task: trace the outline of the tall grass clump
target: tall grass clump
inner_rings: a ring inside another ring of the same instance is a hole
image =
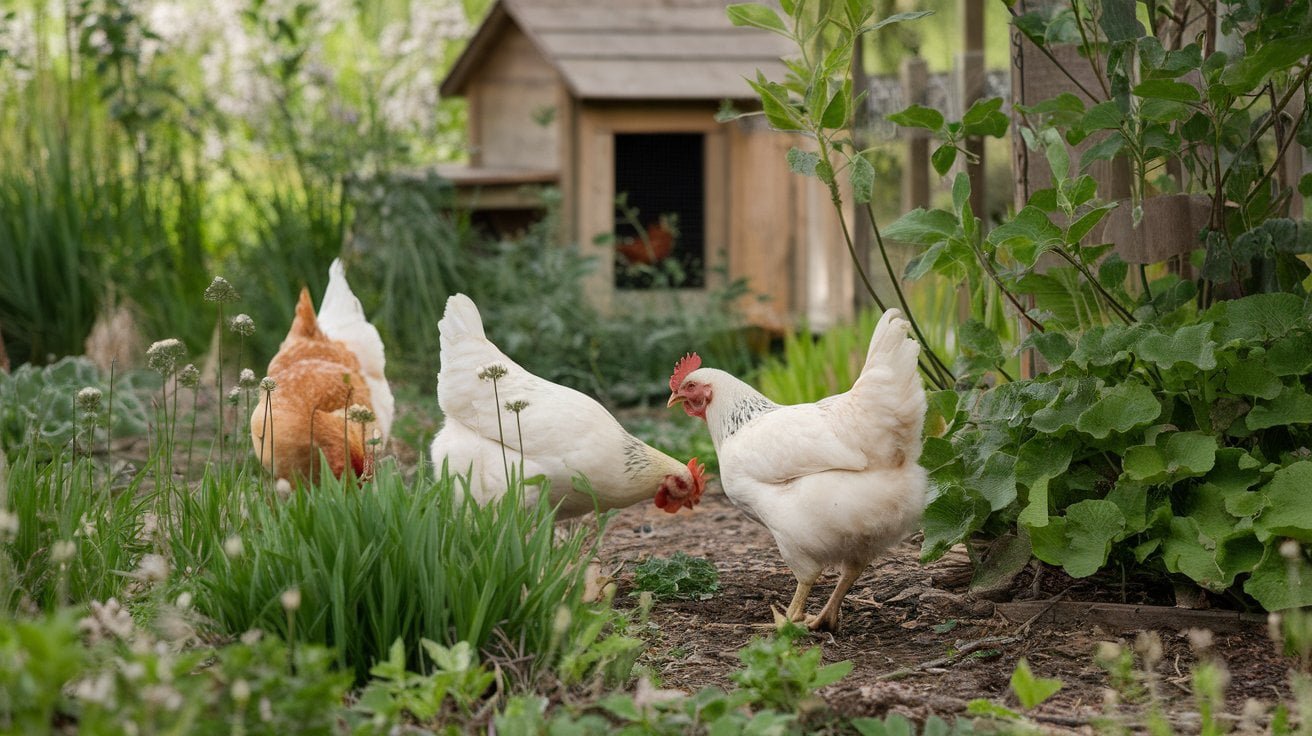
[[[586,616],[582,600],[586,558],[591,549],[589,530],[579,529],[557,542],[554,515],[543,494],[537,504],[525,504],[518,490],[482,508],[457,488],[464,480],[445,473],[434,479],[425,470],[409,485],[395,466],[385,462],[369,486],[331,479],[329,472],[317,487],[302,489],[283,502],[268,502],[255,487],[238,490],[232,504],[243,506],[247,515],[237,528],[226,528],[212,505],[209,544],[174,544],[175,563],[203,569],[194,581],[195,604],[223,630],[234,634],[257,628],[297,641],[326,645],[362,679],[397,639],[405,641],[411,662],[419,662],[418,643],[424,638],[449,646],[464,641],[480,649],[548,658],[567,638],[570,630]]]

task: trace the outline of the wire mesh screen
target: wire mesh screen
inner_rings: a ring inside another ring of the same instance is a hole
[[[617,197],[613,232],[616,254],[615,285],[619,288],[650,288],[657,286],[702,287],[705,283],[705,232],[704,135],[696,133],[668,134],[616,134],[615,139],[615,190]]]

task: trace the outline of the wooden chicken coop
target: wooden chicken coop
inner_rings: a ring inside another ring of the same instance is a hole
[[[456,187],[456,203],[492,229],[508,233],[542,214],[546,192],[559,191],[562,238],[599,257],[588,290],[599,307],[620,313],[669,303],[668,294],[635,275],[634,263],[676,259],[686,275],[678,296],[689,305],[724,279],[746,278],[753,293],[767,298],[745,300],[743,308],[754,323],[778,330],[801,319],[819,328],[850,316],[854,301],[853,272],[837,216],[821,183],[789,172],[785,153],[802,138],[768,129],[760,115],[720,124],[714,116],[726,100],[739,109],[756,109],[754,94],[745,80],[760,69],[775,80],[784,76],[780,57],[792,51],[789,41],[765,32],[732,27],[725,14],[726,0],[497,0],[442,84],[443,96],[464,96],[468,106],[468,164],[438,169]]]

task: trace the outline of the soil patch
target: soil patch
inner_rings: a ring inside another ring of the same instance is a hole
[[[823,650],[826,662],[852,660],[852,674],[821,693],[831,707],[848,716],[880,716],[896,711],[920,721],[931,713],[950,718],[963,712],[970,699],[984,698],[1016,708],[1008,683],[1019,658],[1026,657],[1037,676],[1061,678],[1064,688],[1038,710],[1038,720],[1053,728],[1087,730],[1089,721],[1101,715],[1108,676],[1093,660],[1098,642],[1109,641],[1130,647],[1143,630],[1156,630],[1165,654],[1158,669],[1160,691],[1169,704],[1171,719],[1185,728],[1197,718],[1188,678],[1196,659],[1186,628],[1216,623],[1212,650],[1230,669],[1229,712],[1238,714],[1250,698],[1269,704],[1288,696],[1288,660],[1276,652],[1261,617],[1144,606],[1139,599],[1120,604],[1121,590],[1110,593],[1118,600],[1109,608],[1083,604],[1079,595],[1093,593],[1093,600],[1109,600],[1107,590],[1068,580],[1060,596],[1018,607],[977,598],[968,592],[972,567],[963,550],[955,550],[930,566],[918,563],[918,539],[905,542],[869,568],[850,592],[842,612],[842,630],[837,634],[812,634],[811,641]],[[629,508],[611,520],[602,549],[603,566],[617,578],[619,606],[633,600],[633,565],[650,556],[668,556],[680,551],[712,560],[720,575],[721,591],[709,600],[657,602],[651,616],[659,631],[644,660],[661,675],[663,686],[693,691],[708,685],[730,687],[729,674],[741,666],[736,653],[754,636],[771,632],[771,605],[786,608],[796,582],[780,558],[768,531],[738,512],[723,495],[709,493],[697,510],[670,515],[645,503]],[[832,590],[833,575],[813,590],[807,610],[816,612]],[[1060,582],[1060,574],[1047,571],[1036,593],[1042,595]],[[1141,592],[1126,597],[1153,598]]]

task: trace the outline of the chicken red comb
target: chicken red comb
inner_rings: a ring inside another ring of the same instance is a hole
[[[698,369],[701,364],[701,358],[695,353],[688,353],[677,363],[671,376],[669,384],[671,391],[676,391],[686,377],[692,372]]]

